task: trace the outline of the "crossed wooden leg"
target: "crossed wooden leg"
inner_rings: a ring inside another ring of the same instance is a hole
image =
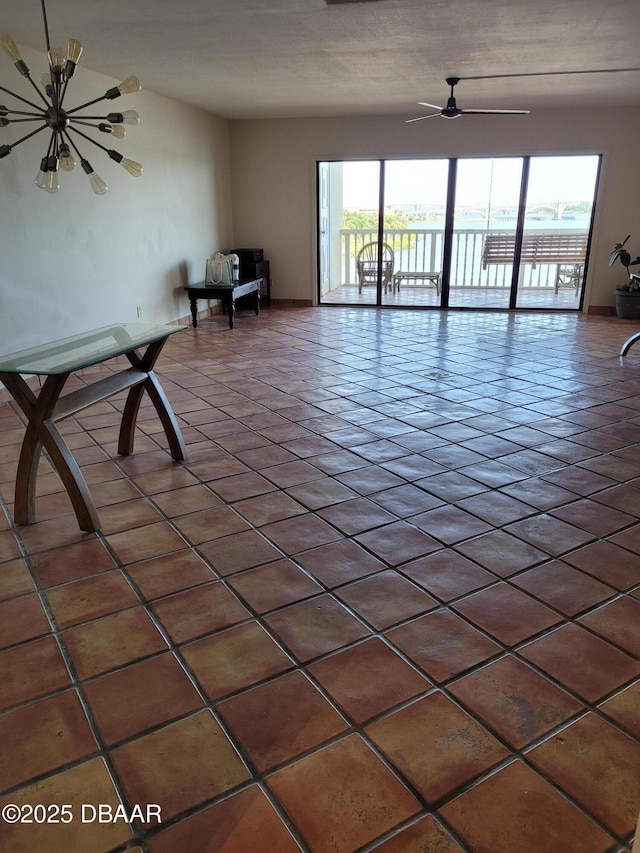
[[[100,528],[100,521],[83,474],[56,425],[56,421],[70,416],[120,391],[129,389],[123,412],[119,438],[118,453],[128,455],[132,452],[136,422],[143,391],[147,391],[154,405],[166,433],[172,458],[179,461],[186,459],[186,450],[177,419],[161,386],[153,371],[153,367],[166,340],[165,338],[150,344],[142,356],[136,349],[126,354],[133,368],[103,378],[90,385],[72,392],[59,399],[70,372],[47,376],[37,397],[20,374],[2,372],[0,379],[27,417],[27,426],[20,454],[16,478],[15,505],[15,520],[18,525],[27,525],[36,521],[35,502],[37,471],[42,449],[46,451],[61,478],[69,496],[80,527],[83,531],[94,532]]]

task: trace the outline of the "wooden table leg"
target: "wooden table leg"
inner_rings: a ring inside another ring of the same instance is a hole
[[[192,319],[192,324],[193,328],[197,328],[197,297],[191,295],[189,298],[190,303],[190,307]]]
[[[47,452],[65,486],[81,529],[88,532],[94,532],[100,528],[99,518],[85,480],[78,465],[51,417],[57,401],[69,375],[68,373],[47,377],[38,398],[34,394],[20,374],[2,374],[2,381],[28,419],[28,423],[20,455],[16,479],[15,506],[15,521],[22,526],[35,522],[35,490],[37,469],[42,447]]]
[[[135,350],[127,353],[127,357],[133,366],[146,374],[146,378],[139,384],[130,388],[124,408],[119,437],[118,452],[122,455],[129,455],[133,450],[134,437],[137,417],[143,393],[147,391],[164,428],[167,437],[172,458],[178,461],[186,460],[186,449],[179,425],[168,399],[155,374],[153,368],[167,339],[167,337],[149,344],[143,356]]]

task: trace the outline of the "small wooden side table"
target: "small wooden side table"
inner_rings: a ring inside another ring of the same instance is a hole
[[[197,298],[208,299],[218,299],[222,301],[223,310],[228,316],[229,328],[234,329],[235,301],[239,298],[255,292],[255,314],[258,315],[260,310],[260,293],[263,281],[262,277],[254,279],[242,279],[232,284],[207,284],[203,282],[185,287],[189,298],[191,311],[193,328],[197,328]]]

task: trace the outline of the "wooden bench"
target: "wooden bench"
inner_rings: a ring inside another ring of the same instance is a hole
[[[525,234],[522,240],[520,264],[530,264],[534,270],[538,264],[557,264],[555,287],[556,294],[560,287],[571,287],[578,291],[582,280],[582,274],[587,248],[587,234],[567,234],[556,232],[548,234]],[[482,258],[483,270],[491,264],[509,264],[513,262],[515,249],[515,234],[486,234]]]

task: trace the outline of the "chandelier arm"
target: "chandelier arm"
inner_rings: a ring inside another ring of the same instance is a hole
[[[49,35],[48,24],[45,5],[44,0],[41,0],[41,5],[46,44],[48,53],[50,50],[50,42]]]
[[[0,90],[23,102],[37,110],[40,109],[39,105],[35,104],[27,99],[4,87],[0,85]],[[47,102],[47,108],[49,105]]]
[[[69,115],[103,100],[105,100],[106,96],[107,95],[103,95],[103,96],[87,102],[76,107],[70,110],[65,111]]]
[[[94,128],[95,129],[100,129],[90,121],[79,118],[72,118],[74,119],[69,119],[70,123],[73,123],[73,125],[79,124]],[[96,117],[95,120],[103,121],[105,122],[108,120],[107,117],[100,118]]]
[[[72,122],[77,123],[87,123],[87,121],[108,121],[108,115],[104,116],[85,116],[83,115],[68,119]],[[69,112],[66,112],[67,116],[69,115]]]
[[[24,122],[31,122],[35,121],[42,120],[43,116],[41,115],[26,118],[22,118],[10,119],[8,120],[10,124],[14,124]]]
[[[8,109],[6,111],[7,116],[10,114],[37,117],[42,119],[43,115],[42,110],[36,113],[18,110]],[[2,115],[6,114],[3,111]]]
[[[63,130],[62,134],[81,161],[85,159],[69,135],[67,130]]]
[[[26,135],[20,139],[6,146],[11,150],[16,147],[23,142],[32,137],[43,130],[47,128],[48,125],[45,123],[39,128]]]
[[[45,96],[30,75],[27,78],[41,99],[42,99],[48,109],[50,105]]]
[[[52,105],[56,111],[59,111],[61,106],[60,101],[60,85],[59,81],[54,80],[53,82],[51,96]]]
[[[102,149],[105,153],[109,154],[109,149],[104,146],[96,141],[86,134],[75,127],[68,126],[67,130],[72,130],[96,146]]]
[[[70,78],[66,78],[62,91],[59,98],[59,107],[61,108],[65,97]]]
[[[52,131],[51,137],[50,137],[46,155],[46,159],[48,160],[48,159],[52,153],[53,144],[54,144],[55,131]]]

